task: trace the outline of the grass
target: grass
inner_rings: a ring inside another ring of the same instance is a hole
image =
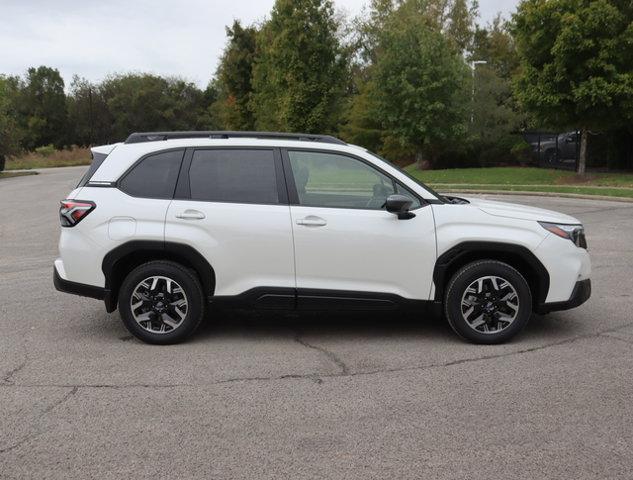
[[[433,188],[441,192],[446,192],[447,190],[456,191],[472,190],[483,191],[499,191],[532,192],[557,193],[570,194],[592,195],[616,197],[633,198],[633,189],[616,188],[602,187],[604,188],[588,187],[558,186],[517,186],[501,185],[497,186],[491,185],[475,185],[463,184],[457,185],[435,184],[428,184]]]
[[[49,154],[45,154],[33,152],[26,153],[20,156],[14,157],[9,157],[6,162],[5,169],[10,170],[34,169],[40,168],[85,165],[89,165],[91,160],[90,155],[90,150],[86,148],[73,147],[70,149],[56,150]]]
[[[580,178],[575,172],[529,167],[501,167],[434,170],[417,170],[413,164],[405,168],[410,174],[426,183],[433,184],[458,184],[481,185],[571,185],[594,186],[609,186],[633,188],[633,173],[590,173]]]
[[[21,176],[28,175],[35,175],[38,173],[36,172],[9,172],[3,171],[1,172],[0,173],[0,179],[4,178],[8,178]]]
[[[405,168],[410,174],[433,187],[439,190],[445,189],[456,190],[496,190],[565,193],[633,198],[633,173],[590,173],[581,177],[570,171],[523,167],[503,167],[437,170],[419,170],[412,165]]]

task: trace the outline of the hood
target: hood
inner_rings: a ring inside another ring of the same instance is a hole
[[[541,221],[564,224],[582,224],[579,220],[571,216],[561,213],[549,210],[533,207],[517,204],[493,201],[479,198],[466,198],[471,204],[486,213],[495,216],[526,220]]]

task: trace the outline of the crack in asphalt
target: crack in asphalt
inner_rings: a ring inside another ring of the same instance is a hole
[[[633,345],[633,338],[632,340],[628,340],[624,338],[613,335],[605,334],[600,335],[605,338],[613,339],[618,340],[622,342],[626,343],[630,345]]]
[[[73,386],[65,395],[44,409],[34,418],[33,422],[36,423],[42,418],[53,410],[67,401],[78,392],[80,386]],[[36,428],[36,431],[23,437],[19,440],[8,446],[0,448],[0,454],[6,453],[19,447],[25,443],[45,433],[45,431]]]
[[[9,385],[13,384],[13,377],[17,374],[23,369],[25,368],[28,362],[28,351],[25,344],[22,346],[24,353],[23,361],[16,367],[11,370],[5,374],[1,381],[0,385],[5,384],[9,384]]]
[[[326,374],[309,373],[305,374],[290,374],[275,376],[236,377],[214,381],[209,383],[191,384],[185,383],[163,384],[127,384],[123,385],[105,384],[4,384],[0,387],[35,387],[54,387],[80,389],[78,388],[111,389],[144,388],[192,388],[241,382],[274,381],[293,379],[305,379],[321,383],[323,378],[331,378],[369,376],[382,374],[415,371],[423,371],[497,359],[526,354],[554,347],[573,343],[580,340],[595,338],[604,338],[618,340],[623,339],[608,334],[632,326],[633,322],[615,328],[593,333],[581,335],[546,344],[509,352],[461,359],[441,363],[352,372],[345,365],[345,373],[341,367],[345,364],[334,355],[338,361],[337,365],[341,368],[341,372]],[[307,347],[320,351],[332,359],[332,353],[322,348],[301,341],[299,343]]]
[[[340,369],[340,376],[349,375],[349,369],[347,365],[333,352],[323,347],[311,344],[301,338],[301,334],[298,332],[294,339],[294,340],[301,345],[309,349],[315,350],[322,353]]]

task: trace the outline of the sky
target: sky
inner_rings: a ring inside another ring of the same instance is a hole
[[[238,19],[247,24],[264,20],[275,0],[0,0],[0,74],[21,75],[31,66],[47,65],[59,69],[68,87],[74,73],[93,81],[101,81],[107,74],[129,72],[147,72],[168,76],[179,76],[204,87],[213,75],[225,44],[225,26]],[[488,23],[499,11],[508,17],[520,0],[479,0],[481,22]],[[334,0],[336,8],[350,16],[359,15],[369,0]]]

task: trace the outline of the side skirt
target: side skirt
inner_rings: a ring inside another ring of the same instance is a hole
[[[393,311],[397,310],[418,311],[425,311],[432,310],[441,312],[441,303],[433,301],[407,299],[394,294],[320,289],[301,289],[270,287],[257,287],[235,296],[213,296],[209,298],[210,303],[221,307],[234,308],[251,308],[273,310],[326,311],[330,310],[345,311]]]

